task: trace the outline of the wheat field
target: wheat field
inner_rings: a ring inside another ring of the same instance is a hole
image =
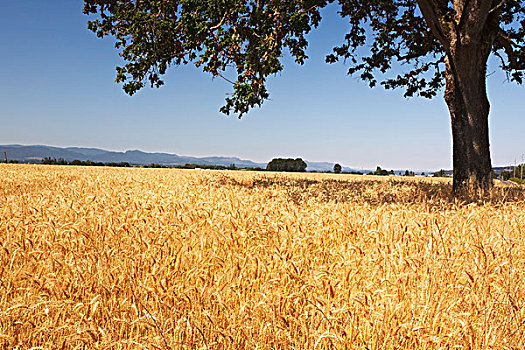
[[[130,169],[0,164],[0,349],[525,349],[525,198],[523,189],[499,187],[491,198],[484,202],[465,204],[449,198],[449,180],[385,178],[346,175],[286,174],[159,169]]]

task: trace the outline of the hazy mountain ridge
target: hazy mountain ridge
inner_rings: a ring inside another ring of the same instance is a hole
[[[28,146],[20,145],[2,145],[0,148],[0,153],[6,151],[9,160],[16,160],[26,162],[37,162],[46,157],[57,158],[63,158],[67,160],[75,160],[73,159],[85,160],[85,154],[62,148],[40,145],[32,145]]]
[[[123,152],[103,150],[98,148],[70,147],[57,147],[42,145],[15,145],[0,145],[0,152],[6,151],[9,159],[24,162],[38,163],[45,157],[57,158],[62,158],[68,161],[72,161],[76,159],[83,161],[90,160],[96,162],[101,162],[105,163],[114,162],[126,162],[136,165],[144,165],[155,163],[167,166],[172,166],[188,164],[209,165],[217,165],[228,166],[234,163],[236,167],[262,168],[266,168],[267,163],[260,163],[234,157],[215,156],[207,157],[200,157],[182,156],[170,153],[154,152],[145,152],[138,150],[128,150]],[[333,171],[333,167],[335,163],[327,162],[312,162],[305,160],[308,166],[306,171],[316,171],[320,172]],[[373,170],[368,169],[362,169],[343,166],[343,172],[348,172],[359,171],[367,173]],[[495,167],[494,170],[498,173],[510,167]],[[395,170],[396,173],[403,173],[405,170]],[[3,154],[0,155],[3,161]],[[452,173],[451,170],[446,173]]]
[[[234,157],[198,157],[180,156],[176,154],[162,153],[151,153],[138,150],[130,150],[123,152],[111,151],[95,148],[69,147],[56,147],[41,145],[0,145],[0,152],[7,151],[8,159],[17,160],[23,162],[37,162],[46,157],[57,158],[62,158],[68,161],[72,161],[76,159],[84,161],[89,160],[96,162],[128,162],[132,164],[141,165],[156,163],[163,165],[183,165],[188,163],[206,165],[222,165],[227,166],[234,164],[238,167],[266,167],[266,163],[259,163]]]

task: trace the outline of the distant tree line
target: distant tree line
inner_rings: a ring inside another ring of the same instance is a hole
[[[196,169],[217,170],[234,170],[255,171],[264,171],[265,169],[258,167],[238,167],[234,164],[230,164],[229,166],[217,165],[213,165],[191,164],[186,164],[184,165],[178,165],[173,167],[173,168],[180,169]]]
[[[379,166],[377,166],[376,170],[373,172],[371,172],[367,175],[373,175],[386,176],[393,175],[395,174],[393,170],[387,171],[389,170],[383,169]]]
[[[122,167],[131,167],[132,165],[127,162],[109,162],[105,163],[101,162],[96,162],[89,160],[84,161],[76,159],[72,161],[68,161],[62,158],[57,158],[46,157],[42,159],[42,164],[51,165],[62,165],[85,166],[99,166]]]
[[[156,163],[152,163],[150,164],[141,166],[144,168],[170,168],[167,166]]]
[[[164,168],[187,169],[195,169],[218,170],[236,170],[259,171],[265,171],[265,169],[258,167],[253,168],[247,167],[241,168],[234,165],[236,164],[230,164],[229,166],[217,165],[188,164],[171,166],[155,163],[151,163],[146,165],[142,165],[143,168]],[[41,162],[42,164],[51,165],[64,165],[87,166],[98,166],[121,167],[131,167],[135,166],[127,162],[96,162],[89,160],[84,161],[78,160],[68,161],[63,158],[58,158],[44,157]],[[9,161],[12,162],[19,162],[17,161]]]
[[[438,171],[433,173],[433,177],[450,177],[444,169],[442,169]]]
[[[306,172],[307,163],[302,158],[274,158],[268,163],[266,168],[256,167],[237,167],[234,163],[227,166],[221,165],[208,165],[189,163],[182,165],[166,165],[155,163],[139,166],[145,168],[164,168],[187,169],[226,170],[261,171],[301,172]],[[46,157],[41,160],[41,164],[54,165],[95,166],[122,167],[131,167],[140,165],[133,165],[128,162],[97,162],[89,160],[78,160],[68,161],[63,158],[56,158]],[[504,170],[499,173],[493,173],[493,178],[498,178],[504,181],[512,181],[518,183],[525,183],[525,164],[521,164],[512,169]],[[340,174],[348,174],[363,175],[363,172],[355,171],[344,171],[341,165],[336,163],[333,168],[333,173]],[[377,166],[376,170],[366,175],[373,175],[384,176],[395,175],[394,170],[387,170]],[[446,170],[442,169],[430,174],[434,177],[452,177]],[[416,176],[415,172],[410,170],[406,170],[403,175],[406,176]],[[19,160],[9,159],[8,163],[14,164],[19,163]],[[320,172],[329,173],[332,171],[311,171],[314,172]],[[425,176],[425,172],[420,175]]]

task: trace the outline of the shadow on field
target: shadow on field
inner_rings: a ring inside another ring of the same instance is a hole
[[[298,179],[282,177],[256,177],[248,181],[240,181],[232,177],[224,176],[216,180],[219,185],[230,185],[250,189],[258,188],[277,189],[284,189],[292,201],[298,204],[305,202],[311,199],[326,201],[366,203],[373,205],[377,205],[393,203],[417,203],[440,206],[450,204],[458,204],[475,202],[480,204],[484,203],[499,204],[507,202],[516,202],[525,201],[525,188],[520,186],[515,187],[502,185],[497,185],[490,191],[481,195],[472,193],[460,201],[452,195],[452,183],[410,180],[388,179],[373,179],[347,180],[325,179],[320,180],[310,179]]]

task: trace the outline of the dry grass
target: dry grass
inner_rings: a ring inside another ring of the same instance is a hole
[[[446,181],[386,179],[347,176],[260,174],[255,173],[1,165],[0,176],[0,348],[87,349],[451,349],[525,349],[525,221],[524,190],[499,187],[487,203],[459,204],[449,197],[450,183]]]

